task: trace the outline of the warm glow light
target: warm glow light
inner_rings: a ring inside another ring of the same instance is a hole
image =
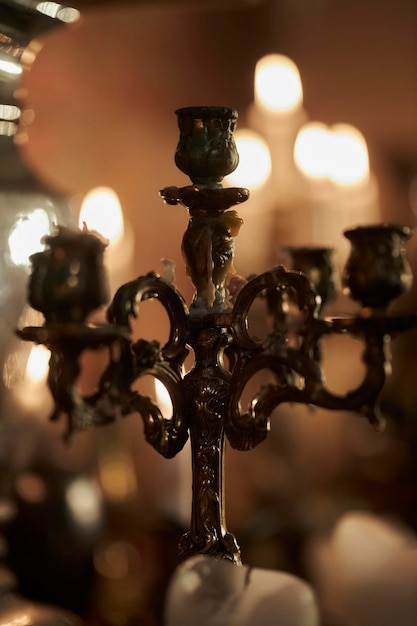
[[[256,65],[255,74],[255,100],[264,107],[272,111],[281,112],[289,112],[301,105],[303,97],[303,91],[299,72],[294,62],[286,56],[275,54],[271,54],[260,59]]]
[[[85,478],[77,478],[71,482],[66,491],[66,501],[73,520],[82,528],[86,530],[91,530],[96,528],[101,520],[101,515],[102,509],[101,496],[98,487],[92,480]]]
[[[46,484],[42,477],[34,472],[30,471],[23,471],[18,474],[15,480],[15,486],[20,497],[32,504],[38,504],[44,501],[47,495],[47,489]]]
[[[263,138],[255,132],[247,129],[242,129],[235,132],[235,140],[239,155],[239,164],[235,171],[228,176],[228,181],[232,184],[241,187],[255,188],[263,184],[268,178],[271,172],[271,161],[270,152],[267,144]]]
[[[330,134],[329,128],[324,124],[316,122],[311,122],[303,126],[298,133],[294,147],[294,158],[295,162],[301,171],[306,175],[312,178],[325,178],[328,176],[329,166]]]
[[[62,5],[52,1],[47,1],[39,2],[36,6],[36,10],[39,12],[52,18],[57,18],[62,21],[66,23],[72,23],[77,21],[80,16],[80,12],[76,9],[72,7],[63,7]]]
[[[3,58],[0,58],[0,71],[5,72],[12,75],[17,75],[21,74],[23,70],[22,68],[17,62],[8,60]]]
[[[109,540],[101,542],[94,548],[94,557],[93,561],[96,572],[103,577],[112,580],[120,580],[129,577],[132,566],[132,562],[136,564],[141,562],[141,556],[137,550],[133,545],[126,542]]]
[[[83,201],[79,217],[79,224],[81,228],[85,222],[89,230],[93,230],[100,233],[114,245],[121,241],[124,233],[124,225],[122,209],[117,195],[112,189],[105,187],[98,187],[91,190],[85,197]]]
[[[44,420],[48,414],[52,413],[53,403],[52,396],[47,386],[47,381],[49,370],[50,351],[42,345],[36,345],[30,348],[28,359],[22,351],[10,354],[4,365],[3,372],[3,379],[7,387],[12,390],[14,399],[22,413],[20,414],[32,418]]]
[[[27,361],[26,370],[26,378],[35,383],[46,381],[48,371],[50,355],[50,351],[43,345],[37,345],[32,347]]]
[[[355,127],[345,124],[339,124],[331,127],[331,159],[329,159],[329,165],[328,174],[333,182],[343,185],[347,185],[356,184],[367,180],[369,176],[369,157],[366,142],[362,134]]]
[[[307,124],[301,128],[297,136],[294,148],[294,160],[301,171],[307,176],[314,178],[326,178],[339,185],[353,185],[369,180],[369,158],[365,140],[360,132],[352,126],[345,124],[340,124],[330,127],[316,122]]]
[[[132,461],[129,456],[121,453],[110,453],[104,455],[99,464],[99,472],[101,487],[107,499],[114,501],[122,501],[136,493],[137,487],[136,477]]]
[[[16,265],[29,265],[29,256],[44,249],[41,239],[51,231],[49,215],[42,209],[36,209],[31,213],[23,216],[17,219],[14,227],[9,236],[8,240],[10,256],[12,263]]]
[[[159,379],[155,379],[155,391],[156,395],[157,403],[162,415],[165,419],[169,419],[172,415],[172,404],[171,400],[170,395],[166,387]]]

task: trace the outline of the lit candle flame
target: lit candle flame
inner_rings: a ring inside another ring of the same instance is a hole
[[[123,214],[117,194],[111,188],[105,187],[98,187],[91,190],[85,197],[82,204],[79,217],[79,224],[81,228],[85,223],[89,230],[95,230],[101,234],[110,241],[110,245],[114,246],[122,241],[124,233],[124,225]]]
[[[235,171],[228,176],[228,181],[233,185],[244,187],[251,189],[261,186],[268,178],[271,172],[271,158],[268,146],[264,139],[257,133],[248,129],[242,129],[235,132],[235,140],[239,155],[239,164]]]
[[[84,477],[78,477],[67,486],[65,494],[66,503],[72,519],[80,528],[86,531],[96,529],[100,523],[102,518],[102,498],[96,483],[91,479]]]
[[[301,172],[313,179],[327,179],[335,184],[345,186],[362,184],[369,181],[369,158],[366,143],[362,134],[355,127],[345,124],[339,124],[329,128],[323,123],[313,122],[305,125],[301,128],[297,136],[294,148],[294,159]]]
[[[288,113],[299,107],[302,103],[303,97],[303,90],[300,75],[297,67],[293,61],[284,55],[275,54],[271,54],[263,57],[257,62],[255,70],[255,101],[262,107],[272,112]]]
[[[298,167],[305,175],[314,179],[322,179],[327,177],[329,172],[329,166],[330,130],[326,125],[318,122],[311,122],[304,125],[298,133],[294,147],[294,156],[295,162]]]
[[[331,152],[331,159],[329,159],[329,177],[334,182],[341,185],[353,185],[368,181],[369,177],[369,157],[366,142],[362,134],[355,128],[347,124],[338,124],[331,128],[332,147]]]

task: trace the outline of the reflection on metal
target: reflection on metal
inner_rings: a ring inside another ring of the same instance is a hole
[[[9,234],[8,240],[9,248],[9,257],[12,264],[17,266],[21,265],[28,266],[30,262],[29,257],[30,255],[43,250],[42,238],[50,232],[55,216],[49,214],[43,209],[33,207],[26,207],[30,209],[22,214],[19,210],[20,207],[14,206],[12,202],[10,206],[16,209],[15,219],[15,223]],[[31,197],[35,199],[36,195]]]
[[[85,323],[90,312],[107,300],[103,260],[104,243],[88,232],[58,229],[57,234],[48,238],[48,249],[35,255],[33,272],[29,284],[29,303],[46,316],[44,326],[24,328],[17,332],[23,339],[45,344],[51,351],[48,384],[55,402],[53,420],[64,414],[68,420],[67,437],[75,430],[106,423],[135,412],[141,415],[146,439],[161,455],[170,458],[179,453],[190,436],[192,451],[193,487],[191,526],[181,543],[182,557],[197,553],[213,555],[240,563],[240,549],[234,537],[225,527],[223,460],[226,437],[234,448],[249,451],[268,437],[271,412],[283,402],[298,403],[330,409],[355,412],[367,418],[377,430],[384,422],[377,402],[385,381],[388,362],[386,346],[389,338],[417,326],[417,315],[392,316],[387,313],[388,305],[411,285],[411,272],[403,253],[410,229],[394,225],[374,225],[345,232],[353,247],[343,277],[343,286],[360,306],[358,315],[324,318],[323,306],[336,295],[329,249],[287,249],[299,271],[279,266],[246,281],[234,273],[234,238],[243,222],[231,207],[248,199],[246,188],[223,188],[222,179],[237,167],[238,157],[233,135],[238,113],[226,107],[193,107],[177,110],[180,137],[175,156],[176,165],[191,178],[192,184],[181,188],[165,187],[160,194],[168,205],[184,205],[191,217],[181,245],[187,270],[195,287],[194,299],[188,307],[170,279],[151,272],[119,287],[107,312],[108,325],[94,326]],[[362,339],[364,376],[355,389],[339,395],[327,389],[323,374],[320,342],[323,337],[343,333]],[[165,344],[132,338],[131,319],[138,316],[141,301],[157,297],[167,311],[171,330]],[[95,393],[82,397],[76,386],[84,350],[107,346],[109,361]],[[169,392],[173,415],[165,417],[158,405],[134,389],[135,380],[148,374],[159,380]],[[253,304],[264,301],[272,329],[262,341],[249,332],[248,317]],[[269,370],[274,382],[259,386],[246,407],[242,407],[242,395],[261,370]],[[185,373],[183,364],[191,349],[194,355],[194,366]]]
[[[20,128],[28,123],[30,116],[23,103],[17,97],[23,72],[28,70],[35,57],[37,47],[34,43],[34,39],[63,24],[58,14],[54,16],[42,14],[36,8],[39,3],[31,0],[0,0],[0,228],[2,235],[0,242],[0,271],[2,286],[2,296],[0,300],[0,315],[4,329],[12,331],[24,307],[21,291],[25,284],[29,250],[26,256],[22,246],[22,239],[32,238],[35,242],[32,246],[32,252],[40,250],[39,243],[42,236],[51,232],[53,223],[68,221],[69,211],[66,201],[56,193],[46,188],[36,179],[23,160],[17,144]],[[8,342],[3,340],[0,352],[0,364],[7,360]]]
[[[36,4],[36,10],[41,13],[48,16],[59,20],[63,22],[68,24],[77,22],[80,17],[80,12],[76,8],[72,7],[67,7],[62,5],[55,2],[48,1],[44,1]]]

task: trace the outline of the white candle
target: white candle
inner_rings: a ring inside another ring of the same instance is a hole
[[[294,237],[301,219],[299,214],[302,201],[300,194],[299,174],[295,167],[292,154],[296,135],[306,116],[303,106],[303,90],[299,72],[294,62],[286,56],[278,54],[270,54],[260,58],[255,67],[254,84],[254,101],[248,111],[248,125],[263,136],[269,147],[271,158],[271,174],[266,183],[262,198],[263,208],[263,220],[267,224],[266,229],[269,234],[262,243],[267,266],[277,263],[277,251],[282,243],[289,244],[296,243]]]
[[[271,175],[271,157],[268,145],[264,138],[254,130],[244,128],[236,131],[235,140],[239,155],[239,164],[235,171],[227,177],[225,182],[233,186],[249,188],[251,197],[239,208],[239,214],[244,223],[235,241],[236,257],[239,264],[236,268],[239,273],[246,276],[252,273],[259,273],[264,271],[267,262],[265,242],[269,239],[269,226],[267,206],[266,186]]]
[[[276,118],[277,115],[288,115],[298,111],[302,104],[303,98],[303,92],[300,75],[297,67],[293,61],[284,55],[276,54],[271,54],[263,57],[257,62],[255,70],[255,105],[261,110],[271,119]]]
[[[368,148],[364,137],[358,129],[348,124],[338,124],[331,127],[333,148],[332,157],[329,163],[329,176],[338,188],[342,201],[352,213],[352,218],[358,219],[360,223],[368,223],[380,219],[375,178],[370,171]]]
[[[271,174],[271,157],[269,147],[267,143],[259,133],[250,129],[244,128],[238,129],[235,133],[235,140],[239,156],[239,164],[235,171],[228,175],[226,179],[230,184],[241,187],[246,187],[252,190],[256,190],[262,187],[268,179]]]
[[[329,161],[329,170],[328,175],[334,186],[334,213],[338,216],[337,225],[334,230],[333,237],[338,248],[338,258],[340,266],[344,266],[349,250],[349,245],[342,233],[344,229],[363,224],[375,223],[380,221],[380,215],[378,199],[378,188],[375,178],[370,171],[369,158],[367,146],[365,139],[360,131],[348,124],[338,124],[331,127],[332,146]]]
[[[292,204],[297,193],[296,176],[292,155],[295,138],[298,130],[305,119],[305,113],[303,109],[303,90],[299,72],[294,62],[286,56],[277,54],[270,54],[260,59],[256,65],[254,81],[254,103],[248,114],[249,125],[262,134],[268,143],[271,154],[272,172],[270,183],[271,199],[274,205],[274,210],[288,208],[288,204]]]
[[[301,223],[297,233],[298,237],[297,244],[307,244],[332,245],[334,225],[328,226],[335,214],[331,209],[334,190],[329,178],[329,157],[331,134],[328,126],[320,122],[308,122],[301,127],[295,140],[293,157],[295,164],[302,176],[300,184],[303,189],[303,205],[304,219]]]
[[[346,124],[340,124],[330,127],[318,122],[312,122],[303,126],[298,133],[294,149],[294,161],[307,183],[308,194],[311,217],[311,237],[314,244],[333,245],[338,252],[338,261],[341,267],[345,262],[349,246],[342,233],[344,229],[360,224],[365,224],[379,221],[378,190],[375,178],[370,172],[368,151],[364,136],[355,128]]]

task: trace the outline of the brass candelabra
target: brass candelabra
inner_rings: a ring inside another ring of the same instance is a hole
[[[45,316],[44,326],[18,329],[21,338],[46,345],[51,352],[48,382],[55,404],[52,420],[64,414],[68,420],[67,437],[75,430],[103,424],[133,413],[141,414],[146,440],[164,457],[175,457],[190,436],[192,449],[193,495],[190,531],[181,540],[180,551],[182,558],[195,553],[211,554],[240,563],[240,547],[225,525],[223,461],[225,437],[235,449],[250,450],[264,440],[270,428],[270,415],[283,401],[361,413],[378,429],[382,423],[378,399],[386,377],[388,359],[386,345],[390,338],[416,326],[416,314],[394,316],[387,313],[388,305],[411,285],[412,275],[404,255],[404,243],[411,234],[408,228],[396,225],[362,226],[345,232],[353,247],[343,275],[344,287],[361,307],[358,314],[341,317],[323,317],[323,306],[334,294],[329,250],[313,248],[291,249],[291,254],[300,271],[279,266],[245,281],[234,275],[234,240],[242,221],[231,207],[248,199],[248,189],[222,187],[222,178],[234,170],[239,162],[233,135],[238,113],[224,106],[182,108],[177,111],[180,137],[175,156],[176,165],[191,178],[192,184],[181,188],[167,186],[159,193],[168,205],[185,205],[191,217],[181,245],[187,271],[197,291],[189,307],[170,280],[151,272],[119,287],[107,311],[108,324],[94,326],[85,322],[92,310],[108,302],[103,264],[105,242],[90,232],[58,228],[56,234],[46,237],[47,249],[32,256],[33,271],[28,286],[28,302]],[[340,396],[328,390],[323,375],[320,339],[333,333],[345,333],[363,339],[364,378],[357,388]],[[138,316],[141,301],[157,297],[169,315],[170,327],[168,343],[132,339],[131,319]],[[105,346],[110,358],[94,394],[83,397],[77,389],[83,351]],[[172,417],[164,418],[156,403],[132,388],[135,380],[149,374],[164,383],[172,400]],[[266,304],[266,313],[272,321],[271,330],[262,341],[251,335],[247,319],[252,306],[261,297]],[[258,371],[267,369],[273,374],[274,382],[259,387],[246,408],[241,406],[242,393]],[[185,374],[183,365],[190,348],[194,354],[194,365]]]

